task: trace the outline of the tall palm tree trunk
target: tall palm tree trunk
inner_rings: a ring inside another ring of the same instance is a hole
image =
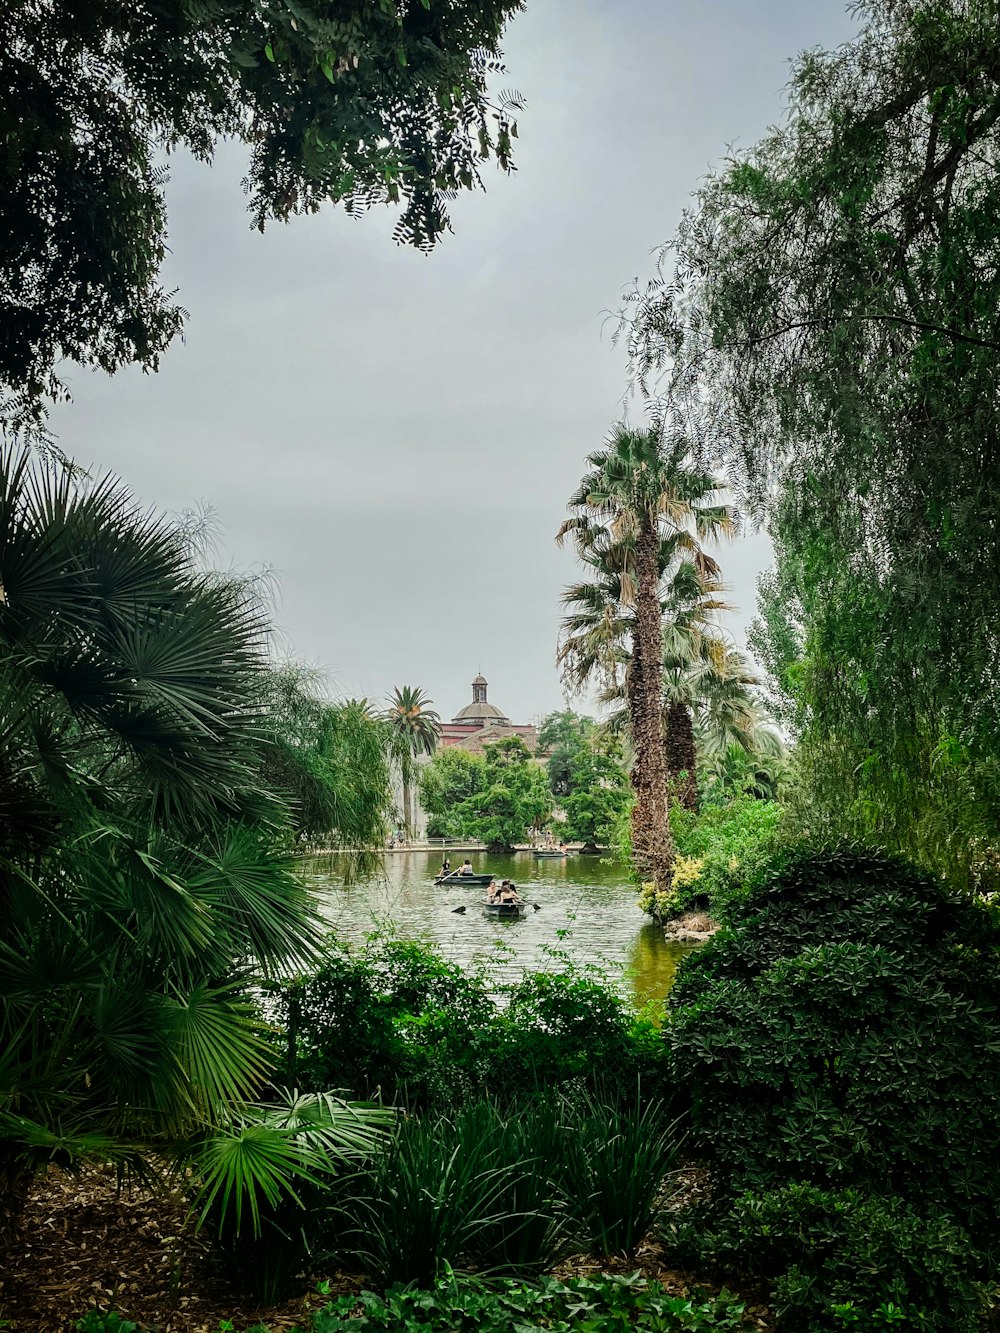
[[[671,879],[673,852],[668,820],[667,779],[663,732],[661,675],[662,631],[659,591],[659,536],[653,524],[646,521],[638,537],[635,550],[636,588],[632,662],[629,674],[629,702],[635,759],[632,778],[636,798],[632,818],[633,852],[637,868],[652,878],[658,890],[668,891]]]
[[[683,702],[675,701],[670,704],[667,713],[665,732],[665,755],[670,792],[685,809],[696,812],[698,808],[696,757],[692,717],[689,709]]]

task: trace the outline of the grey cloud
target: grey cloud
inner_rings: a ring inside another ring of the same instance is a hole
[[[171,255],[165,278],[191,313],[186,340],[169,350],[159,375],[75,376],[75,403],[54,415],[61,442],[80,461],[120,472],[145,502],[176,511],[201,500],[219,513],[224,563],[272,566],[280,580],[279,620],[296,651],[329,669],[339,690],[382,696],[396,683],[420,683],[448,717],[467,700],[471,677],[482,668],[497,700],[517,720],[562,704],[553,658],[561,589],[574,575],[572,557],[551,541],[584,459],[622,410],[624,364],[601,320],[631,277],[651,274],[651,248],[670,234],[700,177],[733,140],[748,145],[779,116],[788,57],[801,46],[836,44],[854,27],[836,0],[531,0],[507,39],[508,83],[526,95],[515,176],[490,175],[487,193],[456,201],[455,231],[430,258],[392,246],[388,213],[353,221],[333,211],[260,234],[250,231],[240,187],[242,156],[225,146],[211,170],[179,155],[170,162]],[[722,551],[738,634],[753,613],[755,575],[770,559],[766,539],[758,534]]]

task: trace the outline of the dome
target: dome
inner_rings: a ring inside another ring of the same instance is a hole
[[[457,722],[466,721],[475,721],[493,719],[500,721],[507,721],[505,715],[494,705],[484,701],[475,701],[462,708],[453,720]]]
[[[486,686],[488,683],[485,677],[480,674],[472,681],[473,686],[480,685]]]

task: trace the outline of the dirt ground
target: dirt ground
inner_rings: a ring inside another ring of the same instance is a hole
[[[154,1333],[217,1333],[221,1321],[230,1320],[239,1333],[261,1322],[273,1333],[286,1333],[298,1324],[308,1327],[309,1313],[329,1299],[313,1291],[275,1307],[265,1308],[239,1301],[207,1238],[196,1234],[184,1199],[176,1192],[151,1193],[138,1189],[120,1194],[112,1170],[91,1169],[74,1179],[54,1170],[38,1183],[27,1206],[20,1243],[0,1275],[0,1325],[20,1333],[71,1333],[77,1321],[91,1306],[115,1310]],[[583,1273],[642,1271],[680,1295],[692,1284],[691,1276],[667,1268],[656,1244],[649,1244],[629,1260],[599,1262],[583,1256],[561,1264],[555,1273],[562,1277]],[[326,1274],[333,1295],[356,1290],[367,1284],[361,1275]],[[765,1308],[748,1301],[758,1328],[771,1328]]]

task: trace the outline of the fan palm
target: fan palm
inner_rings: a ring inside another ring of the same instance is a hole
[[[574,515],[563,523],[556,538],[561,542],[571,534],[583,562],[600,568],[604,586],[615,586],[615,602],[629,623],[626,637],[619,635],[614,608],[609,605],[610,623],[596,639],[579,638],[579,649],[567,650],[565,637],[560,651],[563,662],[580,683],[593,673],[606,683],[613,675],[622,649],[627,647],[627,665],[622,673],[634,755],[631,776],[636,798],[633,813],[633,851],[638,865],[664,890],[669,886],[672,858],[667,812],[667,784],[662,725],[662,583],[665,569],[686,557],[699,567],[706,562],[700,541],[732,530],[732,510],[718,502],[719,482],[709,473],[690,464],[688,440],[673,418],[642,431],[616,425],[603,448],[588,456],[588,470],[568,504]]]
[[[784,747],[755,691],[758,681],[745,657],[728,644],[714,621],[719,612],[731,609],[721,597],[723,586],[712,563],[699,569],[692,561],[682,561],[665,578],[661,602],[663,622],[663,725],[668,779],[671,793],[689,810],[698,807],[697,770],[702,761],[714,762],[733,745],[746,757],[762,760],[780,758]],[[605,724],[612,732],[620,734],[628,725],[624,676],[628,666],[627,619],[616,616],[613,601],[615,582],[607,577],[566,591],[575,608],[564,624],[573,628],[560,647],[573,668],[581,659],[584,644],[591,654],[615,659],[616,666],[599,695],[599,701],[610,710]],[[607,652],[604,635],[614,643],[613,652]]]
[[[403,792],[403,817],[406,834],[410,835],[413,827],[411,794],[415,758],[422,753],[433,755],[442,729],[439,715],[431,706],[433,701],[426,696],[420,687],[403,686],[395,688],[385,715],[396,735],[398,745],[397,749]]]
[[[256,703],[265,657],[265,625],[248,587],[201,573],[178,530],[138,509],[120,483],[110,478],[88,486],[10,453],[0,459],[0,1191],[9,1225],[39,1160],[90,1152],[127,1156],[137,1142],[195,1134],[260,1087],[270,1055],[246,996],[248,981],[298,963],[312,952],[317,925],[308,892],[273,845],[285,811],[260,781],[261,725]]]

